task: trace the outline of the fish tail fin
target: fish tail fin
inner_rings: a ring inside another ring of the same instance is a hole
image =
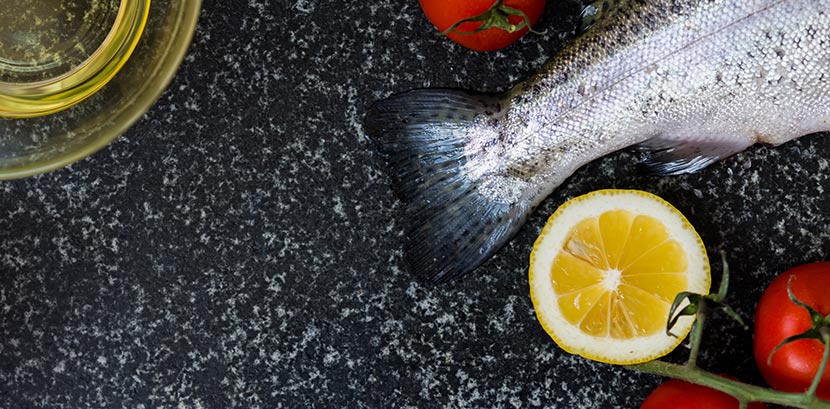
[[[407,240],[405,255],[412,273],[421,280],[434,284],[445,282],[470,272],[485,261],[511,238],[523,223],[529,207],[523,203],[499,203],[486,195],[487,186],[493,186],[493,176],[487,176],[487,172],[475,172],[485,167],[480,144],[488,139],[484,134],[496,135],[496,119],[503,109],[501,101],[493,96],[446,89],[422,89],[402,93],[376,103],[366,114],[364,124],[367,133],[385,157],[396,196],[404,203]]]

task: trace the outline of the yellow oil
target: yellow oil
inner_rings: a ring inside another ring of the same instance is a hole
[[[29,0],[7,2],[0,10],[0,117],[30,117],[50,114],[67,108],[87,98],[113,78],[127,60],[137,44],[146,23],[149,12],[150,0]]]

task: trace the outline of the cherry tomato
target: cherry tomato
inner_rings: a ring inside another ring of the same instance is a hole
[[[787,284],[792,276],[791,289],[797,299],[811,306],[825,317],[830,311],[830,261],[797,266],[776,277],[762,295],[756,311],[754,329],[754,356],[761,373],[770,385],[776,389],[789,392],[801,392],[806,391],[814,378],[820,364],[824,348],[823,344],[816,339],[800,340],[783,346],[773,355],[768,365],[768,357],[775,347],[788,337],[802,333],[811,327],[811,318],[806,309],[793,303],[788,296]],[[825,399],[830,398],[830,367],[823,375],[817,395]]]
[[[649,395],[640,408],[641,409],[737,409],[741,406],[737,399],[721,391],[679,380],[673,379],[662,384]],[[763,409],[767,407],[762,403],[755,402],[748,405],[748,409]]]
[[[427,17],[439,31],[443,32],[458,22],[467,18],[481,15],[491,9],[497,2],[493,0],[418,0]],[[464,34],[459,32],[471,32],[481,26],[482,22],[468,22],[461,25],[446,35],[452,40],[468,48],[479,51],[491,51],[505,47],[516,41],[529,31],[527,27],[512,33],[498,27],[494,27],[472,34]],[[544,9],[545,0],[505,0],[502,6],[520,10],[525,13],[529,20],[528,24],[532,26],[538,21]],[[507,18],[508,23],[519,25],[523,20],[523,16],[512,15]]]

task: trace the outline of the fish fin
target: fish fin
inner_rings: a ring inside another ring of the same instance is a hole
[[[588,30],[598,22],[603,20],[614,14],[618,10],[628,1],[624,0],[596,0],[584,7],[580,15],[580,25],[578,31],[579,33],[583,33]]]
[[[745,150],[754,143],[747,138],[709,138],[671,139],[660,137],[655,137],[637,146],[647,154],[641,164],[646,173],[658,175],[676,175],[697,172],[714,163]]]
[[[407,237],[405,257],[412,273],[423,281],[436,284],[459,277],[475,269],[507,242],[523,223],[528,212],[528,206],[512,203],[499,203],[483,193],[497,181],[483,172],[470,172],[481,168],[482,156],[475,153],[481,146],[470,142],[483,141],[482,134],[491,130],[488,119],[498,117],[502,108],[500,100],[492,96],[447,89],[422,89],[402,93],[378,102],[369,109],[364,119],[364,126],[369,136],[386,160],[395,194],[404,204],[404,225]]]

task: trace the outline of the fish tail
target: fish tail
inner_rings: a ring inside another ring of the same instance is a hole
[[[412,274],[424,281],[437,284],[462,276],[479,266],[508,241],[524,222],[528,209],[523,205],[500,203],[486,196],[486,187],[494,182],[487,172],[470,172],[482,168],[483,155],[476,155],[476,145],[487,139],[483,134],[494,135],[496,120],[503,108],[501,101],[495,96],[445,89],[422,89],[402,93],[376,103],[365,116],[364,125],[367,132],[385,158],[395,194],[404,203],[407,240],[405,255]]]

